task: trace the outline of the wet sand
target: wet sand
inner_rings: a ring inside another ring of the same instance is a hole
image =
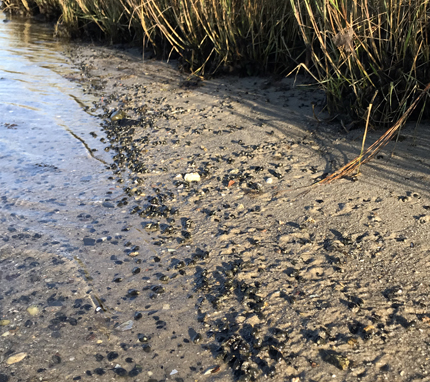
[[[56,256],[37,244],[38,237],[26,237],[24,232],[12,232],[1,251],[2,281],[10,286],[1,294],[2,318],[12,321],[2,328],[2,380],[92,380],[106,381],[122,377],[132,381],[241,381],[270,379],[274,381],[424,381],[428,379],[430,313],[428,308],[430,237],[430,174],[429,139],[423,127],[406,127],[392,157],[392,143],[371,163],[363,167],[359,176],[310,189],[306,188],[359,154],[362,131],[354,130],[347,134],[338,122],[327,123],[328,116],[319,112],[324,98],[316,88],[300,86],[307,80],[227,77],[204,81],[180,73],[175,65],[142,59],[135,51],[78,45],[67,54],[82,73],[68,77],[96,97],[93,112],[103,119],[106,149],[113,159],[106,174],[113,194],[99,209],[110,213],[81,219],[109,221],[117,227],[104,234],[101,229],[81,237],[79,257]],[[7,360],[18,353],[27,353],[25,358],[8,366]],[[89,147],[102,137],[89,134],[85,139]],[[33,317],[27,310],[32,305],[39,309]],[[380,134],[372,131],[368,142],[373,142]],[[114,251],[110,242],[118,241]]]

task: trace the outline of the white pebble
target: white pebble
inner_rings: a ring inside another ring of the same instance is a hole
[[[197,183],[201,179],[199,174],[197,173],[189,173],[184,176],[184,180],[188,182],[196,181]]]

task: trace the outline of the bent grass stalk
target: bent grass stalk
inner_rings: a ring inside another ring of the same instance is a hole
[[[403,126],[407,119],[416,107],[418,103],[430,89],[430,82],[409,107],[397,122],[389,129],[375,142],[363,153],[362,153],[343,167],[324,179],[314,184],[317,185],[330,183],[335,180],[349,175],[360,165],[369,161],[388,143],[396,132]]]

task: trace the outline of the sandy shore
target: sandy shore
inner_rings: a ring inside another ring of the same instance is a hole
[[[226,77],[205,81],[179,73],[175,65],[142,59],[136,52],[91,46],[80,46],[68,53],[74,64],[82,69],[82,77],[70,78],[100,98],[92,112],[104,118],[107,150],[113,153],[112,183],[125,190],[115,207],[139,218],[129,229],[141,232],[140,250],[127,252],[132,261],[139,259],[146,269],[143,278],[118,280],[118,270],[98,269],[96,263],[89,267],[93,285],[114,322],[134,320],[133,331],[114,328],[107,344],[85,339],[85,348],[79,354],[82,379],[90,379],[85,370],[91,370],[91,380],[107,381],[122,375],[118,365],[126,371],[130,381],[242,381],[271,379],[277,381],[427,381],[430,355],[429,337],[430,325],[429,297],[430,285],[430,140],[423,126],[405,128],[396,147],[392,143],[356,177],[313,188],[303,195],[310,185],[353,159],[360,151],[362,130],[345,131],[338,122],[327,123],[328,116],[320,112],[324,97],[316,88],[301,86],[306,80]],[[101,367],[96,353],[117,351],[120,355],[102,366],[107,374],[101,377],[94,370]],[[135,294],[120,319],[114,317],[116,300]],[[138,368],[126,367],[126,357],[132,357]],[[380,134],[371,132],[367,142],[373,142]],[[135,312],[141,312],[144,317],[136,319]]]

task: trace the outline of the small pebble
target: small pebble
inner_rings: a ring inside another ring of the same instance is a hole
[[[112,361],[118,358],[119,356],[117,352],[109,352],[107,355],[107,359],[110,361]]]
[[[142,368],[138,366],[135,366],[133,369],[128,372],[128,376],[133,377],[134,377],[141,373],[142,372]]]
[[[119,375],[120,376],[125,376],[127,375],[127,371],[124,368],[120,367],[115,367],[113,370],[115,374]]]
[[[138,291],[135,289],[129,289],[127,295],[130,296],[135,296],[139,295],[139,291]]]
[[[141,342],[145,343],[149,341],[150,339],[150,337],[145,335],[141,333],[140,333],[136,336],[138,336],[138,340]]]
[[[94,373],[98,375],[104,375],[105,373],[104,369],[102,368],[96,368],[95,370],[94,368]]]
[[[197,333],[192,339],[193,343],[197,344],[197,343],[201,341],[202,337],[203,336],[199,333]]]
[[[32,316],[34,316],[38,314],[39,312],[39,308],[36,306],[29,306],[31,307],[27,308],[28,313]]]
[[[184,178],[185,181],[190,182],[194,181],[199,182],[201,179],[199,174],[197,173],[189,173],[185,175]]]
[[[27,356],[27,353],[23,352],[19,353],[18,353],[8,358],[6,362],[9,365],[20,362],[21,361]]]

